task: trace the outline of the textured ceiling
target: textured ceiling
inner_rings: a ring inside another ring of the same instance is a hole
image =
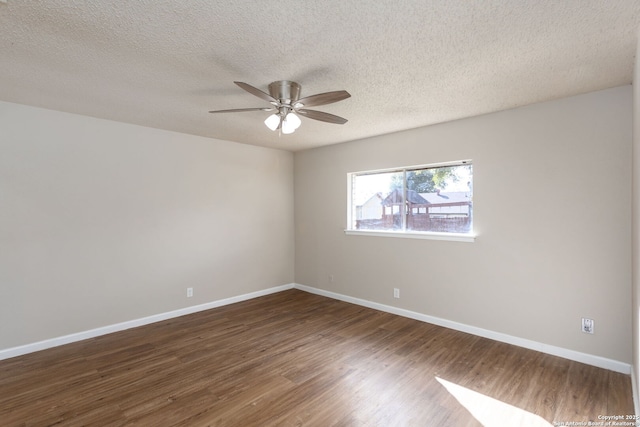
[[[8,0],[0,3],[0,100],[238,142],[290,150],[298,150],[428,125],[630,83],[640,18],[640,0],[446,0],[349,1],[253,0],[143,0],[114,2],[103,0]],[[269,106],[233,84],[234,80],[246,82],[266,91],[269,82],[288,79],[302,84],[302,96],[342,89],[351,92],[351,99],[315,108],[350,119],[344,126],[304,119],[301,128],[290,136],[269,131],[262,122],[270,113],[258,112],[211,115],[208,110]]]

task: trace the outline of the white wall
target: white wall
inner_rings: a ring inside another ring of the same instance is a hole
[[[293,155],[287,152],[203,138],[8,103],[0,102],[0,350],[286,284],[293,282]],[[186,287],[194,287],[195,297],[186,299]]]
[[[438,125],[295,153],[296,283],[421,313],[517,337],[631,364],[631,203],[632,87],[627,86]],[[475,243],[369,237],[345,235],[348,172],[469,159],[474,161],[474,228],[478,235]],[[595,335],[586,335],[579,330],[582,316],[595,319]],[[401,300],[393,299],[392,287],[401,289]]]

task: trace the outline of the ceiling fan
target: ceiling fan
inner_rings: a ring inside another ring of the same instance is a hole
[[[273,131],[280,129],[285,134],[293,133],[301,124],[301,120],[296,114],[312,119],[335,124],[344,124],[348,120],[341,117],[321,111],[307,109],[306,107],[330,104],[343,100],[352,96],[345,90],[322,93],[300,99],[301,85],[293,81],[283,80],[269,83],[269,94],[247,83],[235,81],[236,85],[248,92],[270,103],[272,107],[258,108],[247,108],[209,111],[209,113],[223,113],[257,111],[275,112],[265,120],[265,125]]]

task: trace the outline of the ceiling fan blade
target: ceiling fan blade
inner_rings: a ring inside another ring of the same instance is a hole
[[[234,83],[241,88],[250,93],[268,102],[273,103],[278,103],[278,101],[270,95],[246,83],[242,82],[235,81]]]
[[[226,113],[239,112],[260,111],[267,111],[265,112],[273,111],[276,109],[274,108],[270,108],[266,107],[268,108],[245,108],[237,109],[217,110],[209,111],[209,113]]]
[[[304,109],[300,109],[295,112],[308,118],[325,122],[337,124],[345,124],[348,120],[338,116],[324,112],[313,110]]]
[[[318,94],[306,97],[295,102],[300,103],[306,107],[313,106],[317,106],[324,105],[337,102],[348,98],[351,96],[348,92],[344,90],[335,91]]]

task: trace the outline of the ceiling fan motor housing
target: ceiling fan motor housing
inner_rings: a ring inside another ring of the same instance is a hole
[[[269,94],[283,104],[287,104],[291,105],[300,98],[301,87],[298,83],[291,81],[285,80],[280,81],[276,81],[269,84]]]

